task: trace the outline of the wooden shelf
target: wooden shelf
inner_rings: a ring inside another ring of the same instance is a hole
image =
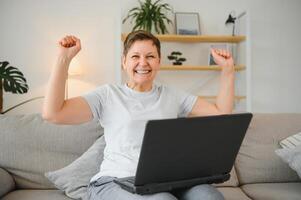
[[[208,100],[214,100],[218,97],[216,96],[199,96],[201,97]],[[236,101],[245,100],[246,98],[246,96],[235,96],[234,98]]]
[[[165,34],[163,35],[154,35],[162,42],[179,42],[194,43],[198,42],[203,43],[208,43],[212,42],[217,43],[238,43],[244,41],[245,41],[246,37],[242,35],[237,36],[223,35],[183,35],[169,34]],[[122,41],[124,41],[127,35],[128,34],[122,34]]]
[[[196,66],[178,65],[162,65],[160,68],[160,70],[187,70],[187,71],[191,70],[208,71],[221,71],[221,67],[216,65],[208,66]],[[236,65],[235,67],[235,71],[240,71],[245,70],[245,65]]]

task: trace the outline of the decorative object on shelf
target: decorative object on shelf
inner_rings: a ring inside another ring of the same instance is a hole
[[[179,57],[183,54],[182,53],[178,51],[174,51],[168,56],[167,57],[168,59],[174,61],[173,64],[174,65],[182,65],[182,62],[186,61],[186,58],[182,57]]]
[[[27,84],[26,80],[22,72],[20,71],[15,67],[9,66],[9,62],[7,61],[2,61],[4,62],[0,62],[0,113],[2,113],[3,105],[3,88],[5,92],[10,92],[16,94],[22,94],[27,93],[29,88]]]
[[[209,50],[209,51],[208,65],[217,65],[214,60],[212,55],[210,49],[224,49],[232,53],[232,49],[230,45],[228,44],[211,44]]]
[[[235,16],[235,12],[233,11],[229,14],[228,18],[225,23],[226,26],[232,26],[232,36],[236,35],[235,34],[235,22],[237,18]]]
[[[168,33],[168,31],[166,27],[166,23],[168,24],[172,24],[172,22],[166,15],[167,12],[172,12],[172,9],[170,5],[166,3],[160,3],[161,0],[158,0],[153,3],[152,4],[152,0],[146,0],[143,2],[139,0],[140,5],[129,10],[128,15],[123,19],[123,23],[129,19],[130,18],[132,19],[131,22],[134,20],[134,26],[132,30],[137,30],[141,29],[150,32],[154,31],[159,34],[163,34]]]
[[[176,33],[176,34],[185,35],[200,35],[201,33],[200,28],[199,15],[198,13],[190,12],[176,12],[175,15]]]

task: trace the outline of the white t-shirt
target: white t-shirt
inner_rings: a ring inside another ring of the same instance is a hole
[[[93,91],[83,95],[84,99],[88,102],[94,117],[98,119],[104,128],[104,134],[106,145],[104,152],[104,159],[100,167],[100,171],[90,180],[93,181],[102,176],[109,176],[121,178],[135,175],[146,122],[152,119],[161,119],[182,117],[186,117],[191,111],[193,106],[197,99],[197,96],[191,95],[185,92],[173,89],[169,87],[154,84],[150,92],[138,92],[131,89],[125,85],[113,85],[109,84],[97,88]]]

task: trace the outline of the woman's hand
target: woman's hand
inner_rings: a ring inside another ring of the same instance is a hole
[[[69,59],[67,60],[73,60],[71,59],[77,55],[77,54],[81,49],[81,44],[79,39],[74,36],[70,35],[71,36],[66,36],[63,38],[58,42],[59,50],[59,56],[65,58]]]
[[[222,67],[222,70],[225,72],[234,72],[234,62],[232,56],[229,51],[222,49],[211,49],[211,53],[216,64]]]

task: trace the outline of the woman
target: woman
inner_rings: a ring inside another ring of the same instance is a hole
[[[223,114],[231,113],[233,105],[234,91],[234,71],[233,60],[229,52],[222,50],[211,50],[215,62],[222,67],[219,93],[215,105],[199,97],[161,85],[157,85],[153,83],[160,66],[161,57],[159,40],[150,33],[143,31],[136,31],[129,34],[124,42],[124,49],[122,61],[123,69],[127,72],[128,79],[125,85],[104,85],[82,96],[64,100],[64,89],[69,65],[72,59],[81,49],[80,40],[73,36],[67,36],[59,41],[59,56],[50,78],[43,107],[43,118],[54,123],[75,124],[85,122],[95,118],[99,120],[105,131],[106,147],[104,153],[104,158],[99,172],[91,180],[88,190],[89,199],[119,200],[152,199],[156,200],[185,199],[223,199],[222,195],[211,185],[198,185],[189,189],[148,195],[143,195],[132,194],[122,189],[113,182],[114,178],[120,178],[135,175],[141,145],[146,121],[150,119],[159,119],[192,116],[199,116]]]

